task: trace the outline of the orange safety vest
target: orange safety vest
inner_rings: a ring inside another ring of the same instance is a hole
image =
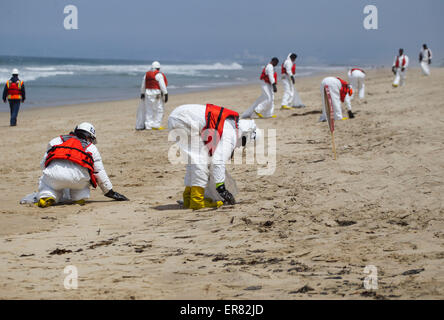
[[[264,80],[266,83],[271,84],[270,80],[268,76],[265,71],[266,67],[264,67],[261,74],[260,79],[260,80]],[[274,72],[274,78],[276,85],[277,83],[277,74],[278,73]]]
[[[160,91],[160,87],[158,82],[155,78],[155,76],[161,71],[157,70],[151,70],[147,72],[146,71],[145,80],[145,85],[146,89],[159,89]],[[167,85],[168,87],[168,82],[166,77],[162,72],[161,74],[163,75],[166,87]]]
[[[86,149],[92,144],[73,135],[63,135],[59,137],[62,139],[63,143],[58,145],[53,146],[47,153],[47,156],[45,162],[45,168],[54,160],[68,160],[81,166],[87,169],[89,173],[92,186],[95,188],[97,187],[97,183],[96,179],[94,175],[94,160],[91,152],[87,152]]]
[[[295,75],[296,71],[296,65],[294,62],[291,69],[292,73],[292,75]],[[281,72],[282,74],[286,74],[287,73],[283,63],[281,66]]]
[[[22,98],[22,93],[21,89],[23,85],[23,81],[12,82],[11,83],[9,79],[6,83],[7,88],[8,90],[7,95],[8,93],[7,99],[12,100],[21,100]]]
[[[209,148],[209,155],[212,156],[221,138],[223,133],[224,123],[227,118],[232,118],[235,120],[236,128],[237,130],[238,126],[239,114],[235,111],[211,104],[207,104],[205,112],[206,124],[202,130],[201,135],[205,145]]]
[[[397,56],[395,67],[398,68],[399,68],[399,56]],[[402,63],[402,67],[404,67],[406,63],[405,54],[403,57]]]
[[[340,80],[342,86],[341,87],[340,92],[340,96],[341,102],[344,102],[345,100],[346,95],[350,93],[351,96],[352,92],[350,88],[349,87],[349,83],[344,80],[338,77],[336,78],[339,80]]]
[[[359,68],[352,68],[351,71],[352,74],[354,72],[352,71],[358,70],[365,74],[365,71]]]

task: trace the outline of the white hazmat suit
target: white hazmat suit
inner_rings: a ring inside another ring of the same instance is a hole
[[[61,137],[56,137],[49,142],[47,150],[40,164],[43,171],[43,173],[39,181],[39,187],[38,198],[54,198],[57,203],[62,197],[64,189],[69,189],[71,200],[76,201],[86,199],[90,197],[90,176],[87,169],[79,165],[68,160],[53,160],[45,169],[45,163],[48,152],[53,146],[63,144]],[[100,153],[94,144],[90,144],[85,151],[91,153],[94,160],[94,174],[98,184],[104,194],[113,189],[112,184],[104,168]]]
[[[222,136],[211,157],[209,151],[200,134],[206,125],[206,105],[194,104],[182,105],[173,110],[168,119],[168,128],[170,131],[177,130],[177,136],[180,137],[178,144],[180,149],[186,156],[186,172],[184,180],[184,184],[186,188],[184,194],[184,202],[186,202],[185,195],[187,188],[193,188],[197,187],[203,190],[206,188],[210,177],[210,171],[216,185],[221,184],[225,182],[226,174],[225,164],[230,158],[235,148],[240,146],[243,136],[250,140],[255,138],[256,126],[253,120],[239,120],[238,129],[236,129],[235,119],[227,118],[224,123]],[[193,199],[193,194],[191,194],[191,202]]]
[[[395,78],[393,83],[393,87],[403,86],[405,83],[406,73],[409,63],[409,59],[407,55],[403,54],[404,55],[396,56],[394,61],[393,66],[395,74]]]
[[[358,90],[358,93],[359,99],[364,99],[365,95],[365,81],[366,73],[359,69],[353,69],[353,68],[348,71],[348,74],[349,80],[354,90]],[[354,92],[350,98],[351,99],[355,98],[354,97]]]
[[[265,75],[268,76],[269,83],[264,80],[262,84],[262,94],[241,116],[242,119],[250,118],[254,117],[259,114],[265,118],[273,117],[274,109],[274,98],[273,85],[275,82],[274,74],[275,74],[274,66],[270,63],[265,67]]]
[[[323,108],[321,117],[320,117],[319,121],[327,121],[326,112],[326,108],[328,108],[325,103],[325,92],[324,90],[325,86],[328,86],[330,93],[333,106],[334,119],[339,120],[343,119],[341,105],[341,101],[340,92],[342,87],[342,83],[338,78],[334,77],[327,77],[322,80],[320,89],[322,97],[323,104]],[[351,106],[350,95],[346,93],[344,101],[346,105],[347,110],[352,111]]]
[[[166,85],[163,74],[160,72],[155,75],[155,79],[158,83],[160,89],[146,88],[146,74],[144,75],[141,86],[141,94],[145,94],[145,99],[141,101],[137,114],[136,129],[141,130],[145,129],[148,130],[153,129],[157,129],[161,128],[161,123],[164,111],[164,102],[162,97],[168,94]]]
[[[432,57],[432,53],[430,49],[428,48],[426,49],[422,49],[420,53],[420,63],[421,69],[424,75],[429,76],[430,74],[430,67],[429,67]]]
[[[281,105],[284,107],[285,106],[297,108],[305,107],[296,89],[291,80],[291,76],[295,77],[295,73],[293,73],[293,68],[294,62],[290,59],[291,52],[287,57],[283,64],[282,68],[284,73],[282,75],[282,81],[284,89],[284,92],[282,97],[282,101]]]

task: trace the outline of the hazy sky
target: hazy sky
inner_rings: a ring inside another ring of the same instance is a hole
[[[435,61],[442,63],[444,47],[444,0],[313,0],[309,1],[291,0],[130,0],[32,0],[10,1],[0,0],[0,55],[12,55],[68,57],[178,60],[209,60],[232,61],[249,58],[262,58],[268,60],[270,56],[284,57],[293,50],[306,62],[346,63],[361,62],[391,64],[398,47],[404,47],[409,55],[416,61],[422,43],[428,43],[435,55]],[[68,30],[63,28],[64,7],[70,3],[78,7],[79,30]],[[379,30],[367,30],[363,28],[364,8],[368,3],[378,7]]]

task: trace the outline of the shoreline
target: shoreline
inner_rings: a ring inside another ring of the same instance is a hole
[[[116,98],[118,99],[77,102],[66,104],[58,104],[42,105],[28,106],[21,104],[19,115],[23,112],[37,109],[56,108],[60,108],[80,106],[91,104],[100,104],[124,102],[138,100],[138,98]],[[251,80],[253,81],[243,84],[224,85],[216,87],[212,87],[186,90],[186,92],[182,92],[171,94],[169,97],[203,93],[214,91],[216,92],[220,90],[228,90],[248,88],[261,85],[261,81],[257,80]],[[300,82],[306,79],[318,78],[322,76],[336,76],[329,72],[320,72],[305,76],[296,76],[296,83]],[[388,68],[379,67],[375,67],[368,70],[370,72],[378,72],[386,70]],[[7,101],[4,108],[0,108],[0,114],[5,113],[9,113],[8,103]],[[344,80],[349,81],[345,71],[337,72],[342,73]],[[416,72],[420,70],[419,66],[408,69]],[[281,81],[280,72],[278,72],[278,89]],[[436,67],[430,70],[437,69],[442,69],[443,67]]]

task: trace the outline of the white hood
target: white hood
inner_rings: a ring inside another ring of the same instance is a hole
[[[241,119],[240,119],[238,123],[239,130],[238,139],[238,143],[242,144],[241,143],[242,139],[241,138],[245,136],[248,144],[251,141],[256,139],[256,131],[257,127],[254,121],[255,120]]]

